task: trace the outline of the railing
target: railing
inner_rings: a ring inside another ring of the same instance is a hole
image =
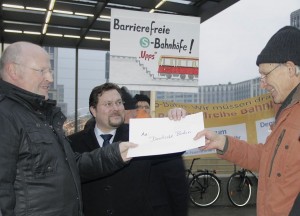
[[[198,155],[200,156],[195,156],[195,158],[200,158],[196,160],[195,161],[192,168],[192,172],[196,172],[198,170],[213,170],[215,174],[218,178],[220,181],[221,188],[221,192],[220,196],[214,205],[232,205],[228,198],[227,191],[227,183],[229,179],[230,176],[235,172],[241,169],[240,168],[240,167],[232,163],[222,159],[218,158],[215,156],[210,157],[212,156],[207,157],[206,155]],[[252,189],[252,194],[247,202],[247,203],[252,204],[256,204],[257,183],[254,183]],[[190,168],[190,166],[193,160],[193,158],[189,157],[188,158],[184,158],[186,169]],[[253,176],[248,176],[250,177],[252,181]],[[191,174],[189,177],[191,178]],[[256,172],[255,175],[257,176]]]
[[[231,174],[239,169],[239,167],[232,163],[222,159],[218,158],[207,158],[203,157],[202,159],[200,156],[200,159],[194,162],[193,171],[195,171],[201,169],[215,170],[217,175],[231,175]],[[192,158],[186,158],[185,160],[184,158],[186,168],[189,168],[192,161]]]

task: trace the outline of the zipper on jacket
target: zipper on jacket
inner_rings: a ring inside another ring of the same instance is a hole
[[[275,158],[279,147],[281,143],[285,133],[286,129],[283,129],[283,130],[280,135],[277,141],[277,142],[274,152],[271,162],[271,165],[269,173],[269,177],[271,176],[273,164]]]

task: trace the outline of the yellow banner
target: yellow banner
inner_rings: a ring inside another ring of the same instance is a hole
[[[260,96],[242,100],[230,102],[214,104],[192,104],[157,101],[155,105],[155,117],[166,117],[169,109],[177,107],[184,108],[189,113],[203,112],[204,118],[205,128],[209,128],[220,134],[235,136],[240,139],[246,140],[251,143],[264,143],[265,140],[269,133],[269,125],[274,122],[274,108],[271,96],[270,94],[265,94]]]

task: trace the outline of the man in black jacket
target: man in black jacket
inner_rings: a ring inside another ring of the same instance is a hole
[[[27,42],[17,42],[9,46],[2,55],[0,63],[0,141],[0,212],[4,216],[82,216],[82,208],[80,179],[87,181],[109,174],[125,165],[127,149],[134,144],[128,143],[115,143],[105,149],[98,149],[89,153],[75,154],[70,147],[68,140],[64,135],[62,126],[66,118],[57,106],[56,102],[48,99],[48,91],[53,79],[49,56],[45,50],[38,46]]]
[[[113,215],[114,216],[153,216],[151,205],[149,201],[149,194],[148,187],[151,162],[148,158],[133,158],[127,166],[111,175],[106,177],[101,178],[82,184],[82,191],[84,210],[85,216]],[[105,83],[105,84],[95,87],[90,94],[89,103],[90,110],[95,120],[95,125],[68,137],[72,140],[71,145],[74,151],[83,152],[93,151],[95,149],[105,149],[101,135],[108,134],[112,135],[110,142],[127,141],[129,137],[129,131],[128,124],[123,124],[125,119],[125,109],[123,104],[121,88],[113,83]]]
[[[175,153],[171,154],[168,154],[151,157],[157,160],[162,160],[165,162],[153,164],[151,167],[149,186],[149,192],[151,204],[154,212],[154,216],[186,216],[188,211],[188,190],[186,174],[184,163],[182,157],[182,153]],[[137,117],[144,117],[148,115],[150,118],[150,98],[146,95],[141,94],[137,94],[133,97],[136,101],[137,114],[138,113]],[[142,114],[143,111],[146,114]]]

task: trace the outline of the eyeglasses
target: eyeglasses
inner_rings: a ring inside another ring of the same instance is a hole
[[[53,75],[53,70],[50,68],[38,69],[29,67],[23,64],[18,63],[14,62],[14,64],[22,66],[30,69],[40,73],[42,76],[46,74],[47,73],[51,73],[49,74]]]
[[[279,64],[276,66],[268,72],[263,74],[261,74],[260,81],[261,81],[265,80],[268,76],[280,66],[283,64]]]
[[[150,107],[146,105],[145,106],[139,105],[137,105],[136,108],[139,109],[150,109]]]
[[[100,104],[102,103],[99,104],[105,107],[110,109],[114,107],[114,105],[117,107],[124,106],[124,101],[120,100],[118,100],[114,102],[112,101],[108,101],[104,103]]]

